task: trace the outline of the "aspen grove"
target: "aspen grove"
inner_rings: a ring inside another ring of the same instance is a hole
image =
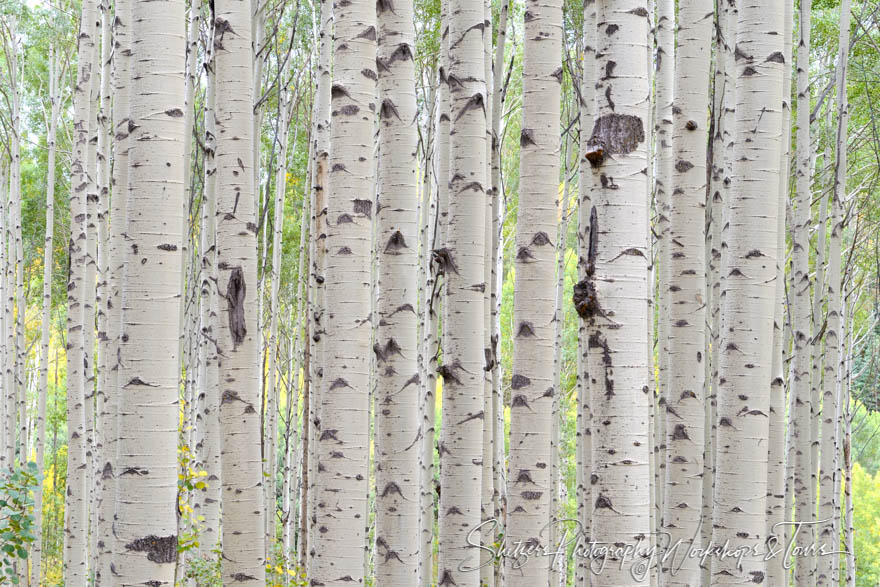
[[[880,574],[880,0],[0,0],[0,585],[102,586],[648,587],[730,585],[876,587]]]

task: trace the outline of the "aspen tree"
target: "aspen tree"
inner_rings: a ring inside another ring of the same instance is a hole
[[[315,553],[311,575],[313,582],[328,584],[340,580],[363,582],[366,513],[369,418],[368,397],[371,331],[371,234],[373,207],[370,195],[374,188],[372,135],[375,115],[376,65],[376,12],[374,3],[358,0],[335,8],[335,44],[331,99],[330,154],[328,159],[327,228],[325,281],[346,287],[324,288],[324,355],[322,363],[320,425],[316,429],[315,511],[313,515],[316,531],[311,538],[311,549]]]
[[[321,396],[323,373],[325,323],[324,318],[325,302],[324,298],[325,264],[327,245],[327,205],[330,146],[333,32],[333,5],[331,0],[320,0],[320,24],[314,34],[319,40],[315,95],[313,140],[312,187],[310,194],[310,258],[309,337],[310,371],[308,380],[308,392],[305,396],[304,411],[303,451],[302,504],[299,549],[301,558],[308,555],[311,564],[310,534],[316,494],[316,429],[320,405],[318,400]]]
[[[281,276],[282,239],[283,231],[290,118],[295,102],[287,86],[292,55],[288,55],[282,70],[279,83],[283,84],[279,97],[280,118],[278,119],[277,140],[279,144],[278,166],[275,175],[273,236],[272,245],[272,258],[270,270],[270,295],[268,352],[268,362],[265,387],[266,407],[265,441],[264,445],[265,461],[266,541],[270,552],[275,538],[276,471],[277,453],[277,394],[279,307],[279,291]]]
[[[133,84],[130,100],[130,139],[126,236],[128,244],[122,281],[122,335],[120,347],[117,512],[114,528],[118,546],[111,571],[115,581],[121,584],[173,584],[177,552],[177,436],[178,404],[179,277],[181,262],[183,178],[184,130],[183,117],[184,99],[185,39],[179,23],[184,21],[184,1],[167,0],[160,6],[136,2],[132,7]],[[168,91],[168,78],[180,80],[176,91]]]
[[[656,212],[656,241],[658,272],[658,320],[657,324],[659,389],[658,410],[656,421],[656,439],[654,484],[656,516],[655,527],[657,531],[661,530],[663,507],[663,490],[667,464],[666,401],[668,382],[668,343],[669,337],[668,304],[670,252],[669,237],[674,158],[672,137],[675,60],[675,0],[656,0],[656,21],[655,34],[657,47],[655,65],[654,129],[656,145],[654,152],[654,196]]]
[[[109,404],[113,411],[108,410],[108,398],[117,387],[117,376],[110,368],[111,361],[116,362],[117,355],[111,353],[112,342],[108,334],[110,299],[109,215],[111,142],[111,34],[112,10],[109,2],[103,1],[98,5],[101,16],[101,72],[98,101],[97,128],[97,152],[96,191],[98,198],[96,206],[97,234],[96,239],[98,276],[96,302],[98,336],[96,364],[97,373],[95,453],[93,457],[95,494],[90,547],[90,552],[95,571],[95,582],[99,585],[107,581],[110,575],[101,573],[102,565],[106,570],[113,553],[105,548],[107,543],[102,538],[111,534],[114,514],[115,486],[104,487],[108,474],[103,473],[107,460],[106,428],[110,419],[116,420],[117,414],[115,397],[109,397]]]
[[[376,396],[376,575],[378,583],[392,585],[417,584],[419,541],[415,539],[419,526],[419,444],[418,301],[417,193],[418,139],[414,52],[415,35],[413,5],[410,0],[384,1],[376,3],[378,31],[379,153],[377,228],[380,297],[377,301],[378,332],[374,348],[378,373]]]
[[[49,97],[50,105],[47,140],[46,217],[44,244],[43,271],[42,311],[39,366],[38,409],[35,440],[37,469],[40,474],[44,474],[44,457],[46,434],[46,408],[48,392],[48,379],[50,328],[52,319],[52,286],[54,267],[54,222],[55,172],[57,147],[56,138],[61,105],[59,82],[64,71],[60,66],[54,43],[50,47],[49,66]],[[35,586],[41,584],[42,540],[37,540],[34,544],[32,555],[30,583]],[[41,483],[34,490],[34,536],[42,537],[43,488]]]
[[[222,548],[221,566],[224,583],[265,584],[265,531],[262,469],[260,456],[259,337],[255,298],[257,294],[256,231],[253,169],[253,61],[251,53],[251,13],[248,3],[228,0],[215,0],[213,41],[215,66],[216,106],[217,246],[219,331],[217,337],[219,363],[221,448]]]
[[[797,69],[797,144],[796,195],[792,241],[792,278],[791,307],[793,335],[792,393],[794,397],[794,412],[791,421],[795,455],[794,476],[795,520],[799,522],[811,522],[815,514],[815,506],[811,504],[811,419],[812,406],[809,374],[812,345],[809,340],[811,303],[810,296],[809,240],[812,170],[810,120],[810,58],[811,0],[801,0],[799,14],[799,33]],[[798,584],[814,581],[809,555],[796,557],[794,580]],[[814,541],[812,525],[808,524],[799,528],[796,541],[799,548],[807,549]]]
[[[831,230],[828,255],[828,277],[825,296],[827,303],[827,324],[825,330],[825,359],[822,401],[822,465],[820,474],[821,492],[818,535],[818,543],[825,546],[826,551],[837,550],[838,534],[835,529],[834,490],[836,439],[838,420],[837,375],[841,358],[842,337],[841,254],[844,225],[844,200],[846,194],[849,105],[847,91],[847,79],[851,10],[851,0],[842,0],[840,8],[840,26],[836,76],[837,105],[835,138],[834,181],[831,196]],[[851,528],[851,472],[849,405],[848,401],[842,407],[846,414],[846,432],[843,446],[846,483],[844,514],[847,529]],[[819,568],[816,577],[818,584],[827,585],[833,584],[836,556],[819,557]],[[854,584],[854,569],[850,564],[850,553],[847,557],[847,585]],[[851,552],[852,531],[847,534],[847,551]]]
[[[482,2],[455,0],[448,5],[448,69],[446,73],[449,95],[449,190],[448,232],[445,247],[434,252],[443,268],[446,289],[444,315],[444,363],[440,371],[444,379],[443,423],[440,442],[441,477],[440,481],[438,585],[475,586],[479,584],[479,551],[467,537],[480,523],[483,424],[484,418],[483,294],[485,290],[485,201],[487,186],[486,144],[487,106],[483,37],[484,9]]]
[[[217,247],[217,174],[216,151],[217,138],[216,103],[215,49],[213,39],[215,29],[213,21],[209,26],[205,62],[206,82],[204,119],[205,137],[204,172],[204,187],[200,233],[201,269],[202,273],[201,288],[200,328],[204,357],[200,357],[200,370],[201,392],[205,396],[202,405],[202,422],[199,446],[201,463],[207,473],[205,493],[200,500],[204,524],[199,542],[200,555],[204,557],[213,557],[213,551],[219,543],[220,532],[221,478],[221,433],[219,413],[220,407],[219,353],[216,341],[219,332],[220,302],[217,288],[218,278]]]
[[[0,413],[0,429],[0,443],[0,464],[4,468],[13,466],[14,448],[14,421],[9,420],[14,417],[14,412],[9,409],[8,400],[13,388],[10,376],[12,372],[6,369],[14,347],[7,341],[7,325],[10,321],[12,311],[7,302],[9,287],[7,275],[7,227],[11,214],[6,213],[8,203],[6,195],[0,195],[0,303],[3,307],[0,311],[0,341],[4,342],[0,346]],[[0,186],[5,185],[8,171],[5,164],[0,169]]]
[[[562,1],[549,0],[530,4],[525,16],[524,35],[522,128],[520,138],[520,190],[516,237],[513,343],[514,348],[511,394],[509,477],[510,482],[508,523],[505,534],[509,541],[548,547],[545,529],[551,519],[551,493],[557,489],[551,483],[551,435],[555,389],[553,377],[554,335],[554,279],[556,248],[554,244],[558,205],[560,95],[563,71],[561,65]],[[515,586],[548,583],[550,557],[536,557],[523,566],[517,558],[508,558],[508,584]]]
[[[704,366],[706,307],[704,298],[706,282],[705,237],[706,168],[708,136],[708,123],[705,106],[709,101],[712,19],[712,0],[683,0],[679,3],[678,26],[678,44],[675,55],[675,106],[673,110],[673,154],[674,161],[667,251],[669,289],[661,291],[661,296],[667,297],[668,321],[668,364],[676,367],[666,371],[666,479],[663,500],[662,528],[667,533],[670,546],[680,540],[699,547],[703,489],[702,485],[704,438]],[[700,583],[699,559],[678,550],[662,565],[663,583],[667,585],[695,585]]]
[[[782,146],[780,153],[777,229],[777,248],[775,294],[773,322],[773,337],[769,416],[768,469],[766,537],[767,549],[779,549],[782,545],[786,519],[785,498],[786,418],[785,371],[783,354],[786,340],[785,334],[791,330],[784,327],[786,278],[785,271],[786,216],[783,212],[788,202],[790,187],[789,175],[791,152],[791,75],[787,70],[783,77],[782,106]],[[783,56],[785,63],[792,63],[794,5],[792,0],[785,0]],[[783,556],[776,556],[767,561],[767,577],[771,584],[783,583],[786,571]]]
[[[591,495],[592,503],[591,535],[599,542],[633,543],[651,533],[649,431],[651,403],[647,364],[648,276],[646,177],[643,172],[647,167],[646,124],[650,122],[647,47],[649,21],[646,1],[599,2],[597,61],[596,116],[584,155],[590,163],[594,190],[590,213],[590,231],[584,280],[575,291],[574,304],[588,328],[588,362],[591,384],[592,440]],[[648,576],[636,578],[614,553],[600,579],[610,584],[648,584]]]
[[[111,183],[110,233],[108,245],[107,312],[106,335],[109,340],[108,354],[113,366],[105,402],[105,418],[103,462],[101,468],[103,494],[102,513],[104,520],[115,520],[116,509],[117,451],[118,447],[119,379],[120,372],[119,353],[122,331],[122,285],[125,262],[124,236],[127,222],[128,176],[130,126],[130,81],[132,6],[128,0],[116,0],[113,22],[112,82],[113,86],[112,124],[113,132],[113,160]],[[112,577],[111,566],[114,554],[117,550],[116,536],[112,531],[112,524],[104,524],[99,531],[98,577]]]
[[[96,0],[83,0],[81,9],[80,30],[78,40],[78,62],[73,101],[74,111],[73,155],[71,161],[71,234],[69,246],[70,267],[67,290],[68,311],[67,322],[67,385],[68,475],[65,505],[64,578],[66,585],[85,585],[87,578],[87,501],[85,427],[85,390],[86,376],[84,372],[84,302],[87,255],[86,244],[86,189],[89,183],[87,166],[91,101],[91,86],[93,82],[93,61],[95,57],[96,29],[95,25]]]
[[[772,348],[772,323],[776,290],[777,218],[782,119],[782,76],[786,68],[783,37],[785,12],[782,4],[770,6],[746,3],[739,7],[736,46],[736,78],[735,149],[730,197],[727,261],[721,263],[725,284],[722,294],[723,325],[720,351],[716,467],[713,526],[713,543],[751,549],[739,562],[718,556],[712,559],[712,583],[725,584],[765,580],[766,566],[762,553],[766,536],[767,446],[769,423],[771,364],[766,349]]]
[[[579,144],[578,217],[577,238],[578,250],[577,273],[579,284],[584,283],[587,277],[590,236],[590,214],[592,207],[592,195],[596,187],[593,183],[594,176],[586,154],[590,144],[590,134],[594,125],[596,108],[597,36],[598,1],[585,4],[582,36],[583,54],[580,84],[579,121]],[[577,516],[579,528],[585,536],[590,536],[592,528],[591,469],[592,462],[591,383],[587,367],[588,361],[588,323],[579,319],[578,324],[577,359],[577,391],[578,397],[577,420],[578,475],[577,480]],[[589,562],[586,557],[578,557],[575,578],[575,587],[586,587],[590,576]]]

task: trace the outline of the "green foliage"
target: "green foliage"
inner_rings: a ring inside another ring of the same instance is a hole
[[[30,462],[18,468],[5,470],[0,478],[0,585],[8,583],[19,584],[19,578],[16,569],[18,565],[26,565],[29,546],[37,540],[33,533],[34,521],[32,492],[40,481],[36,463]]]
[[[857,568],[856,585],[860,587],[874,587],[880,583],[880,474],[876,473],[872,475],[858,463],[854,463],[852,472],[853,490],[852,500],[855,505],[853,515],[853,524],[855,528],[854,541]]]

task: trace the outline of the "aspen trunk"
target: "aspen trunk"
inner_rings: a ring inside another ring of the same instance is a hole
[[[776,296],[777,218],[782,119],[784,56],[784,7],[781,3],[772,7],[744,4],[739,8],[737,37],[735,150],[729,206],[728,255],[722,271],[726,282],[722,297],[723,323],[719,367],[717,451],[713,525],[713,544],[730,543],[753,550],[739,561],[715,556],[712,561],[712,583],[724,584],[764,580],[767,568],[761,553],[766,539],[767,447],[769,428],[771,365],[765,349],[772,348],[772,321]],[[749,461],[747,474],[742,464]]]
[[[86,376],[84,369],[84,304],[86,285],[87,242],[86,233],[86,190],[89,183],[87,162],[88,158],[89,126],[91,107],[91,84],[95,81],[93,73],[96,39],[96,0],[83,0],[82,5],[80,33],[78,39],[78,63],[73,102],[74,112],[73,153],[71,165],[71,235],[69,247],[70,267],[68,281],[67,352],[67,386],[68,474],[65,507],[64,577],[66,585],[84,585],[87,579],[87,512],[85,392]]]
[[[818,535],[818,541],[828,551],[838,550],[839,539],[834,523],[835,514],[833,500],[835,471],[834,462],[838,404],[837,378],[841,361],[842,333],[841,254],[844,225],[844,201],[846,194],[849,105],[847,91],[847,79],[851,10],[851,0],[843,0],[841,4],[839,44],[836,74],[837,104],[836,135],[836,157],[834,161],[834,181],[831,197],[831,230],[828,255],[828,279],[824,296],[827,302],[827,324],[825,330],[825,358],[822,401],[822,426],[823,442],[821,476],[821,494]],[[848,401],[842,405],[845,412],[844,466],[845,484],[846,551],[852,553],[851,502],[850,410]],[[832,584],[837,556],[819,557],[820,568],[816,576],[820,584]],[[853,554],[848,554],[846,584],[855,584],[854,569],[850,564],[850,558]]]
[[[44,475],[44,452],[46,437],[46,410],[47,404],[50,331],[52,319],[52,285],[54,269],[54,220],[55,174],[57,145],[56,140],[61,98],[59,90],[59,66],[54,43],[50,49],[49,66],[49,91],[50,109],[47,142],[46,217],[44,245],[41,335],[39,365],[38,407],[35,442],[37,471],[40,475]],[[43,499],[42,482],[34,490],[34,535],[38,537],[34,544],[31,565],[30,584],[36,586],[40,584],[41,576]]]
[[[480,579],[477,547],[480,519],[484,409],[484,309],[483,294],[485,290],[485,196],[488,184],[486,154],[487,102],[483,39],[484,3],[455,0],[448,5],[448,69],[446,73],[449,95],[449,196],[448,232],[445,247],[434,252],[443,271],[446,289],[444,314],[443,365],[440,371],[444,381],[440,449],[441,476],[440,480],[438,585],[477,586]]]
[[[514,294],[513,363],[511,390],[509,478],[511,482],[506,538],[512,542],[522,541],[540,548],[552,548],[545,530],[551,519],[551,495],[557,489],[552,485],[551,439],[554,397],[558,392],[553,379],[555,296],[554,280],[556,249],[554,242],[558,215],[559,133],[561,79],[562,2],[554,0],[532,5],[524,24],[523,115],[520,139],[520,194],[517,220]],[[551,557],[536,557],[523,566],[517,558],[508,558],[507,583],[512,586],[540,585],[548,583]]]
[[[675,365],[666,372],[666,480],[663,501],[662,526],[672,546],[678,541],[699,547],[701,542],[702,485],[705,412],[704,401],[704,364],[706,308],[704,297],[706,284],[705,237],[706,160],[708,139],[708,123],[705,106],[709,101],[710,61],[712,22],[707,15],[712,13],[711,0],[684,0],[679,3],[678,28],[678,45],[675,55],[675,106],[673,110],[673,148],[674,168],[667,249],[669,289],[661,291],[661,296],[667,297],[668,325],[668,365]],[[676,550],[664,564],[662,580],[665,585],[697,585],[701,578],[699,559]]]
[[[178,427],[178,399],[179,281],[182,240],[182,210],[184,165],[183,84],[175,91],[167,90],[169,76],[183,81],[185,65],[185,39],[182,31],[170,34],[184,18],[184,1],[168,0],[159,7],[136,2],[132,7],[132,47],[134,52],[130,119],[132,123],[126,233],[128,245],[122,287],[122,340],[120,347],[117,513],[114,529],[119,545],[111,571],[120,584],[160,583],[173,585],[177,552],[177,435],[168,433]]]
[[[577,234],[578,250],[577,275],[580,283],[587,279],[590,238],[590,215],[593,193],[596,189],[590,164],[585,155],[589,147],[590,134],[595,123],[596,101],[596,84],[598,37],[598,3],[594,2],[585,7],[583,31],[583,67],[580,80],[579,129],[579,151],[578,222]],[[592,462],[591,382],[588,370],[588,323],[579,319],[578,324],[577,370],[577,387],[578,401],[577,416],[578,476],[577,515],[579,530],[586,536],[591,536],[592,498],[591,476]],[[587,587],[590,576],[589,562],[586,557],[578,557],[575,578],[575,587]]]
[[[264,584],[265,531],[262,469],[260,456],[259,327],[255,301],[258,292],[256,251],[253,150],[253,61],[251,53],[251,12],[247,3],[228,0],[216,0],[214,18],[214,50],[216,95],[217,241],[218,296],[226,301],[220,303],[218,342],[220,397],[222,524],[222,574],[224,583]]]
[[[767,516],[767,528],[766,532],[767,550],[771,548],[777,550],[782,547],[786,517],[785,501],[786,415],[786,395],[784,357],[787,340],[785,332],[791,330],[784,328],[786,278],[785,274],[786,214],[782,213],[789,201],[791,144],[791,75],[786,72],[783,78],[782,127],[782,148],[780,152],[780,164],[777,225],[777,249],[775,295],[773,325],[773,337],[770,394],[768,459]],[[783,53],[784,63],[790,63],[792,59],[793,14],[794,6],[791,0],[785,1]],[[768,560],[767,575],[772,583],[784,582],[786,572],[783,556],[779,555]]]
[[[647,384],[648,263],[646,177],[641,171],[647,167],[646,124],[650,122],[647,48],[649,21],[646,0],[599,3],[597,65],[599,74],[596,90],[596,117],[584,155],[590,163],[594,190],[590,213],[590,236],[586,262],[586,277],[575,290],[574,305],[588,326],[588,365],[590,369],[592,421],[592,535],[598,542],[633,543],[651,533],[649,452],[650,388]],[[610,584],[648,585],[649,576],[632,576],[630,566],[612,554],[601,580]]]
[[[315,431],[318,466],[315,472],[315,510],[313,517],[317,531],[310,537],[314,558],[311,576],[314,582],[329,583],[344,578],[357,582],[364,581],[364,560],[369,424],[371,259],[372,200],[369,195],[374,189],[373,150],[372,146],[374,98],[376,86],[376,12],[374,3],[358,0],[344,6],[337,5],[331,110],[330,145],[327,205],[327,250],[324,277],[327,282],[346,286],[324,289],[326,308],[323,327],[325,333],[320,417]]]
[[[815,408],[812,404],[809,375],[811,355],[809,340],[810,314],[809,239],[812,167],[811,162],[810,105],[810,58],[811,0],[801,0],[799,15],[799,35],[797,69],[797,95],[798,99],[796,193],[792,242],[792,278],[791,307],[793,335],[792,393],[794,397],[794,412],[791,416],[792,436],[794,444],[795,458],[793,486],[796,522],[811,523],[815,515],[815,505],[811,498],[813,490],[811,434],[812,418]],[[796,557],[794,579],[796,584],[805,584],[814,581],[814,557],[805,555]],[[814,527],[809,523],[799,528],[796,539],[798,548],[805,549],[814,542]]]
[[[377,214],[378,283],[381,294],[377,301],[378,327],[374,349],[377,370],[376,411],[376,579],[378,583],[391,585],[416,584],[418,580],[419,541],[412,539],[419,534],[419,439],[418,290],[418,185],[418,138],[414,51],[415,35],[413,5],[410,0],[377,3],[378,25],[379,162]]]

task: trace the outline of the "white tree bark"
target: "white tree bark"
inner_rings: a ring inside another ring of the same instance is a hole
[[[50,106],[47,142],[46,217],[44,245],[41,336],[39,366],[38,408],[35,439],[37,471],[44,475],[44,454],[46,435],[46,408],[48,392],[48,376],[50,329],[52,321],[52,285],[54,270],[54,220],[55,174],[57,145],[56,141],[58,120],[60,115],[61,99],[59,88],[59,65],[54,42],[50,48],[49,67],[49,96]],[[30,583],[35,586],[41,583],[42,540],[38,539],[34,544],[32,552]],[[41,482],[34,491],[34,536],[42,537],[43,490]]]
[[[154,584],[173,585],[177,553],[177,482],[178,358],[181,254],[183,221],[181,217],[184,194],[184,99],[185,39],[182,27],[185,6],[183,0],[168,0],[161,3],[136,3],[132,5],[132,90],[130,101],[130,141],[126,235],[127,243],[122,290],[122,334],[120,348],[117,513],[113,528],[119,545],[111,570],[114,582],[123,585]],[[178,80],[176,91],[169,90],[168,78]]]
[[[785,327],[785,308],[786,276],[785,272],[786,214],[782,213],[789,201],[790,181],[791,133],[791,75],[787,72],[783,75],[782,108],[782,147],[780,154],[777,226],[777,247],[771,376],[770,393],[768,457],[767,515],[766,528],[767,549],[777,550],[783,546],[786,516],[785,501],[786,416],[786,394],[784,356],[787,340],[785,334],[791,330]],[[784,63],[792,63],[793,13],[794,9],[792,0],[785,1],[783,53]],[[785,582],[786,571],[785,557],[780,555],[767,560],[767,576],[771,585]]]
[[[590,213],[590,234],[584,279],[575,292],[575,306],[588,327],[588,365],[591,385],[592,437],[592,537],[599,542],[634,544],[651,533],[650,487],[649,424],[652,402],[647,381],[648,259],[646,181],[644,171],[647,167],[646,125],[650,123],[647,45],[649,20],[646,0],[611,1],[599,2],[597,62],[596,117],[584,155],[590,163],[594,190]],[[649,576],[632,576],[630,563],[622,564],[619,553],[611,555],[600,582],[609,584],[648,585]]]
[[[811,414],[816,410],[812,405],[809,377],[810,373],[811,347],[809,339],[811,314],[810,292],[809,241],[812,167],[810,121],[810,58],[811,0],[801,0],[799,15],[799,35],[797,69],[797,148],[796,195],[792,241],[792,269],[791,316],[793,332],[793,355],[791,392],[794,396],[794,411],[791,420],[795,459],[793,484],[796,522],[812,522],[815,515],[815,505],[810,498],[812,493]],[[806,584],[813,581],[815,557],[805,555],[796,557],[794,579],[797,584]],[[814,526],[806,524],[798,529],[796,540],[798,548],[807,549],[814,541]]]
[[[415,35],[413,5],[410,0],[384,1],[377,2],[378,23],[379,161],[377,213],[379,280],[380,296],[377,301],[378,329],[374,349],[378,374],[376,396],[376,579],[379,584],[400,585],[418,583],[419,541],[412,538],[418,536],[420,503],[419,464],[420,449],[418,337],[418,269],[418,176],[418,138],[414,51]]]
[[[520,139],[520,189],[516,236],[513,336],[513,364],[511,387],[509,477],[510,481],[508,524],[504,536],[513,543],[520,541],[538,548],[548,548],[546,528],[552,517],[550,509],[552,491],[551,436],[554,395],[558,393],[553,380],[555,297],[556,225],[558,216],[559,137],[561,80],[562,1],[549,0],[530,4],[525,16],[523,71],[523,115]],[[516,558],[507,558],[507,583],[512,586],[541,585],[548,582],[551,557],[535,557],[526,564]]]
[[[706,307],[704,298],[706,283],[705,239],[706,167],[709,123],[706,114],[709,94],[712,23],[708,15],[712,13],[712,0],[682,0],[679,4],[678,27],[678,45],[675,55],[675,106],[673,110],[673,150],[674,164],[667,250],[669,288],[660,292],[667,299],[668,321],[668,365],[675,365],[666,372],[666,478],[663,502],[662,527],[671,545],[680,540],[697,548],[701,546],[702,485],[705,413],[704,402]],[[678,548],[662,565],[662,582],[667,585],[697,585],[701,579],[699,559]]]
[[[487,103],[483,39],[484,3],[455,0],[448,5],[448,69],[446,73],[449,95],[449,199],[447,246],[435,253],[443,269],[446,289],[442,376],[444,380],[443,423],[440,442],[441,479],[440,484],[438,585],[477,586],[481,577],[474,569],[479,565],[478,533],[468,538],[480,522],[484,404],[484,311],[483,296],[485,289],[485,200],[488,183],[486,157]]]
[[[222,574],[224,583],[265,584],[265,510],[261,458],[259,328],[255,299],[258,293],[256,251],[253,149],[253,61],[251,51],[251,14],[249,3],[227,0],[215,0],[214,35],[216,94],[217,242],[218,296],[224,299],[220,303],[218,342],[220,398],[222,522]]]
[[[87,578],[87,512],[85,394],[86,375],[84,371],[84,307],[87,254],[86,221],[86,192],[89,182],[87,165],[91,103],[91,86],[93,82],[93,66],[97,37],[95,0],[84,0],[82,4],[80,32],[78,39],[78,62],[74,100],[73,155],[71,165],[71,235],[69,247],[70,267],[68,286],[67,349],[67,387],[68,475],[65,505],[64,577],[66,585],[85,585]]]
[[[337,5],[333,81],[331,92],[331,115],[327,210],[327,247],[324,280],[338,286],[325,288],[324,343],[322,366],[320,423],[316,429],[315,522],[316,531],[310,539],[315,554],[311,574],[313,582],[328,584],[340,580],[363,581],[365,544],[369,418],[369,379],[371,328],[371,245],[374,179],[372,138],[374,127],[376,76],[376,12],[374,3],[358,0],[345,5]]]
[[[782,119],[782,77],[786,68],[783,37],[785,12],[782,3],[770,6],[753,4],[739,6],[736,48],[736,101],[735,150],[729,206],[728,258],[722,269],[726,284],[722,294],[723,329],[721,334],[715,496],[715,513],[713,519],[713,542],[752,549],[740,561],[715,556],[712,561],[712,581],[714,585],[766,580],[766,566],[762,554],[766,537],[767,447],[769,428],[771,361],[766,349],[772,348],[774,304],[776,298],[777,218]]]
[[[851,0],[843,0],[840,9],[840,27],[836,76],[837,101],[836,138],[836,156],[834,162],[834,183],[831,195],[832,214],[828,258],[828,279],[824,297],[827,301],[827,322],[825,330],[825,358],[822,403],[822,459],[820,476],[821,490],[818,536],[818,543],[825,545],[825,551],[838,550],[839,538],[835,528],[834,487],[837,415],[838,411],[837,380],[841,357],[842,338],[841,255],[844,226],[844,201],[846,194],[849,107],[847,91],[847,79],[851,10]],[[846,550],[851,553],[852,531],[851,494],[850,416],[848,400],[844,405],[846,430],[843,449],[844,455],[845,494],[844,515],[846,519]],[[836,556],[819,557],[818,584],[833,584]],[[855,583],[854,569],[850,564],[850,553],[847,557],[846,585]]]

